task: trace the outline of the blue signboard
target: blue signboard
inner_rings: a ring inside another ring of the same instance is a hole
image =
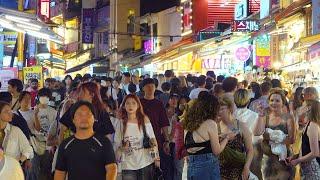
[[[320,0],[312,0],[312,27],[313,25],[312,29],[312,33],[313,35],[318,34],[320,33]]]
[[[18,1],[16,0],[0,0],[0,6],[3,7],[13,9],[18,9]]]

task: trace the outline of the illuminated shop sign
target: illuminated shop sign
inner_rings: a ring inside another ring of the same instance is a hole
[[[147,54],[151,54],[152,52],[152,43],[153,45],[151,38],[150,40],[146,40],[144,43],[144,52]]]
[[[82,12],[83,19],[82,26],[82,41],[83,43],[87,43],[92,44],[93,42],[93,31],[95,19],[94,18],[95,12],[94,8],[87,8],[82,10],[83,14]]]
[[[209,39],[220,36],[222,33],[221,31],[203,31],[199,32],[198,40],[200,41]]]
[[[145,54],[153,54],[159,52],[160,48],[158,44],[158,39],[156,38],[151,38],[153,39],[145,40],[143,44]]]
[[[219,55],[218,56],[214,56],[203,59],[202,64],[202,68],[207,69],[228,69],[232,66],[231,65],[230,59],[226,58],[222,58],[224,57]]]
[[[245,47],[239,47],[235,52],[236,59],[240,61],[244,61],[243,62],[248,60],[250,58],[251,52],[249,48]]]
[[[247,17],[248,15],[248,2],[249,4],[248,0],[241,0],[241,2],[237,4],[236,4],[235,8],[235,12],[234,19],[237,20],[241,20]]]
[[[40,14],[49,19],[50,17],[50,0],[40,0]]]
[[[233,31],[249,32],[258,31],[260,29],[260,25],[258,21],[242,20],[235,20],[233,24]]]

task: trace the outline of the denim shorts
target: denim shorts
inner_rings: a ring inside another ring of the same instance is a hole
[[[219,162],[218,157],[214,156],[211,152],[207,154],[195,155],[189,155],[188,170],[187,174],[188,178],[188,180],[220,180],[220,173]]]

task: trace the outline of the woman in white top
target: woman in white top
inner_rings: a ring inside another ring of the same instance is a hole
[[[156,141],[152,126],[149,120],[145,114],[144,114],[142,106],[139,99],[136,95],[127,95],[124,100],[122,104],[119,112],[119,116],[122,122],[118,129],[116,131],[115,138],[115,142],[117,151],[117,158],[121,160],[122,174],[122,180],[132,180],[153,179],[153,169],[154,164],[159,167],[160,165],[160,159],[158,154],[158,150]]]
[[[35,119],[34,115],[35,116],[34,112],[31,108],[31,96],[30,92],[24,91],[20,93],[20,95],[18,100],[20,105],[20,109],[17,110],[16,114],[23,117],[25,119],[32,134],[34,134],[35,128],[34,123]]]
[[[10,104],[9,104],[5,102],[0,102],[0,143],[2,146],[6,155],[10,156],[14,158],[19,161],[22,166],[25,162],[28,158],[29,159],[33,158],[33,150],[28,140],[21,130],[17,127],[9,124],[10,121],[12,121],[13,114],[11,108]]]
[[[18,162],[18,161],[11,157],[4,155],[2,149],[0,149],[0,179],[20,180],[25,180],[24,175],[22,169]]]

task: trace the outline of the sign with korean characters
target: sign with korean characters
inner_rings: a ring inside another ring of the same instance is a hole
[[[235,20],[233,23],[233,31],[240,32],[250,32],[259,31],[260,27],[260,25],[258,21],[250,20]]]
[[[92,44],[93,42],[93,32],[94,24],[96,20],[94,18],[95,12],[94,8],[89,8],[87,9],[83,9],[82,20],[82,42],[85,43]]]
[[[42,66],[34,66],[32,67],[24,67],[23,69],[24,83],[25,83],[30,79],[37,79],[39,83],[39,87],[42,88],[43,86],[43,75]]]
[[[18,36],[17,32],[1,32],[0,35],[0,43],[2,44],[9,45],[13,45],[15,44],[17,39],[17,34]]]

